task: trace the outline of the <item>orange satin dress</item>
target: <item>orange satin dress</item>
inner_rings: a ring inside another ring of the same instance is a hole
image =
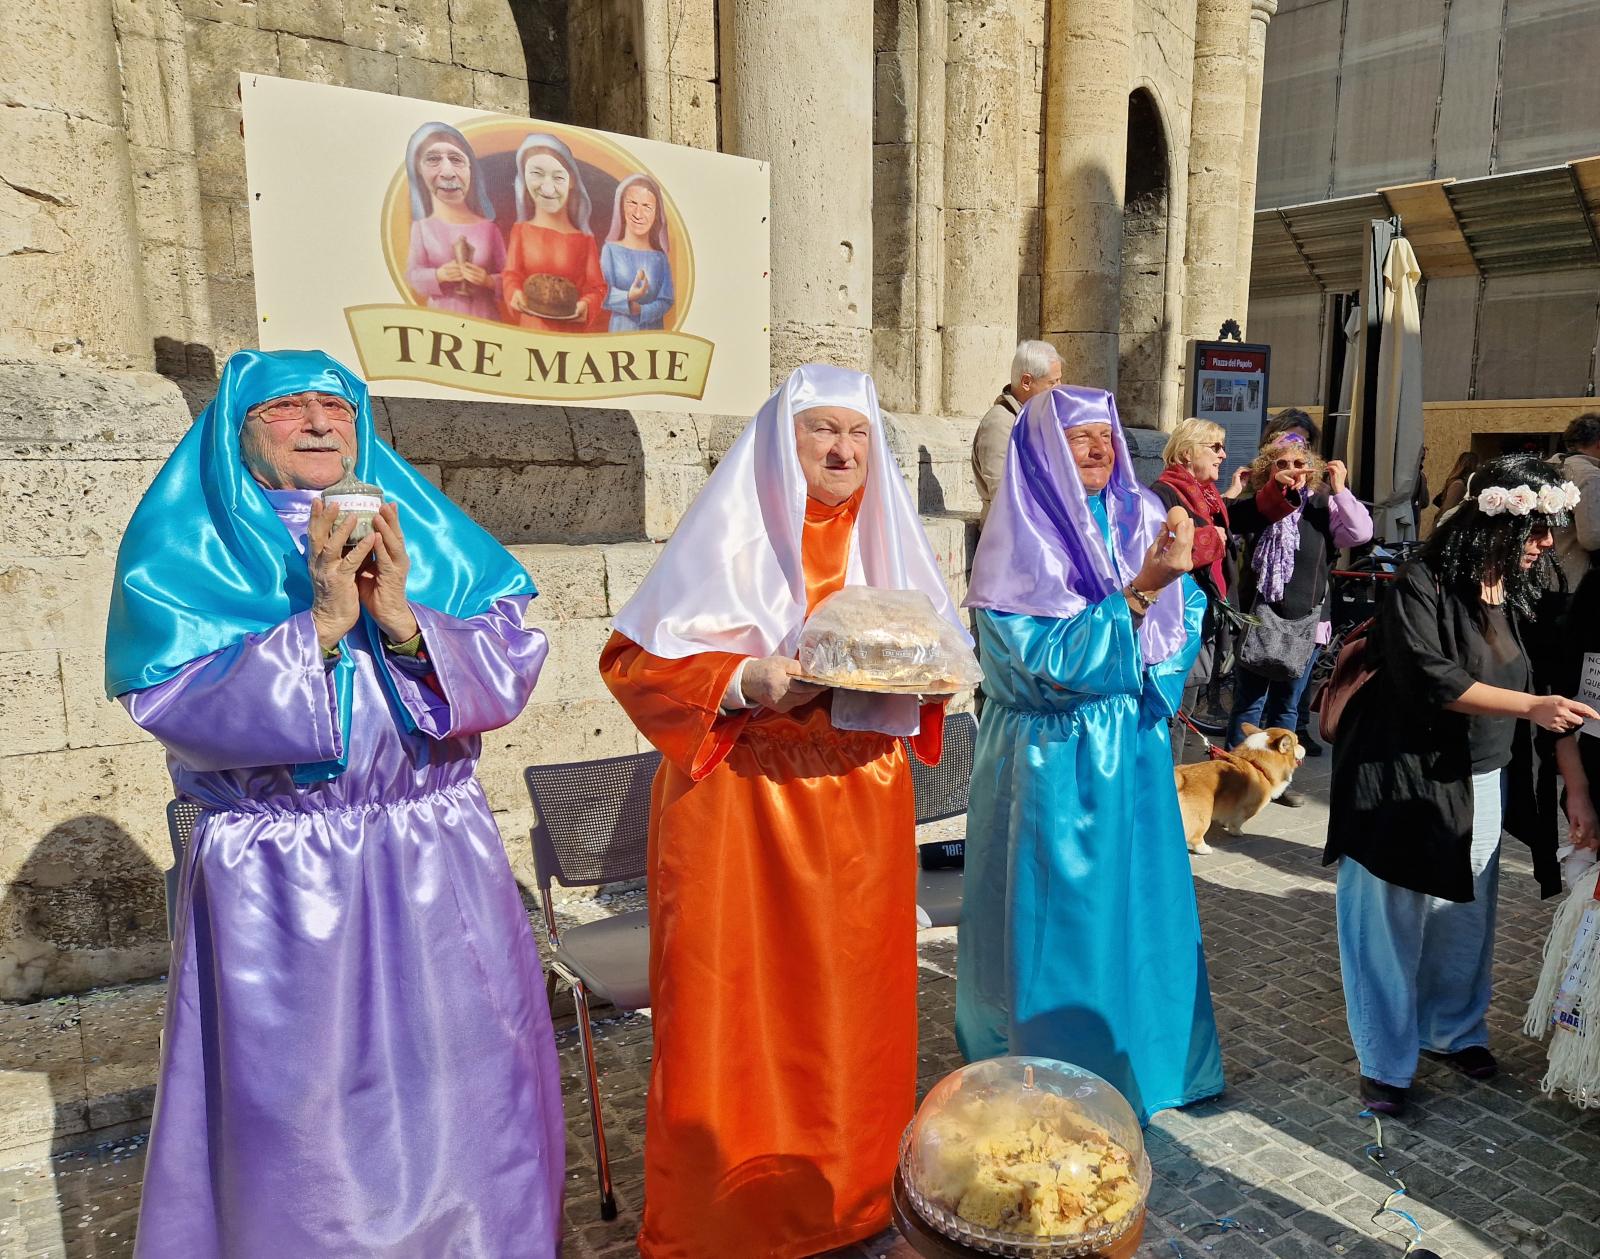
[[[638,1251],[648,1259],[798,1259],[869,1236],[888,1226],[890,1187],[901,1134],[913,1114],[916,1081],[915,818],[909,771],[899,739],[832,728],[827,693],[785,715],[764,709],[720,716],[719,701],[742,656],[710,652],[674,661],[655,657],[622,635],[612,635],[600,663],[608,687],[665,759],[653,787],[648,884],[654,1053],[646,1113],[645,1199]],[[802,546],[809,608],[843,585],[859,496],[834,509],[809,499]],[[942,707],[927,706],[913,747],[921,759],[937,760],[942,739]]]

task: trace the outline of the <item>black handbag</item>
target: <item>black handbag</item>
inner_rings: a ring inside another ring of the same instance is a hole
[[[1312,610],[1299,618],[1287,619],[1274,612],[1266,601],[1258,599],[1250,614],[1257,622],[1246,628],[1240,640],[1236,656],[1238,664],[1273,682],[1293,682],[1303,675],[1315,651],[1317,630],[1324,617],[1327,578],[1324,571],[1315,585]],[[1319,555],[1315,559],[1319,564],[1323,558]]]
[[[1264,603],[1260,603],[1253,613],[1257,623],[1245,629],[1238,650],[1238,663],[1251,671],[1277,683],[1295,681],[1303,675],[1315,649],[1317,628],[1322,618],[1322,608],[1318,606],[1305,616],[1291,620],[1280,616]]]

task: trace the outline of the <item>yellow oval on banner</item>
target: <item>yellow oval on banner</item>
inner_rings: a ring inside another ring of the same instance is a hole
[[[549,133],[566,144],[584,170],[580,173],[592,206],[589,225],[598,245],[603,245],[613,212],[612,199],[617,187],[631,175],[646,175],[660,192],[667,233],[667,259],[674,287],[674,302],[663,317],[662,332],[680,328],[692,304],[695,277],[694,250],[686,226],[666,183],[614,138],[589,129],[489,113],[469,121],[445,124],[457,129],[471,146],[495,212],[494,221],[506,240],[516,222],[514,192],[516,150],[528,135]],[[399,294],[411,305],[426,306],[426,300],[412,289],[405,276],[412,225],[409,176],[403,151],[382,206],[379,229],[387,268]],[[610,335],[601,330],[586,335]],[[519,326],[510,319],[499,321]]]

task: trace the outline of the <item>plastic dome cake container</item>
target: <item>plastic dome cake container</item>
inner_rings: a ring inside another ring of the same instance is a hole
[[[921,1217],[940,1233],[979,1252],[1030,1259],[1089,1255],[1108,1248],[1141,1223],[1152,1176],[1138,1122],[1127,1100],[1103,1078],[1079,1067],[1047,1058],[1011,1056],[977,1062],[950,1074],[929,1092],[901,1141],[900,1171],[910,1202]]]

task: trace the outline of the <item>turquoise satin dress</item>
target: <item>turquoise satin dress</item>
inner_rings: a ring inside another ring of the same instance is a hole
[[[1101,1075],[1124,1093],[1143,1124],[1156,1111],[1221,1093],[1224,1081],[1193,885],[1176,794],[1167,728],[1198,650],[1206,597],[1187,576],[1183,580],[1187,644],[1157,665],[1143,665],[1133,619],[1120,591],[1067,620],[980,610],[975,613],[986,700],[976,751],[967,824],[964,903],[959,935],[956,1031],[962,1054],[970,1061],[1003,1054],[1039,1055],[1078,1064]]]

